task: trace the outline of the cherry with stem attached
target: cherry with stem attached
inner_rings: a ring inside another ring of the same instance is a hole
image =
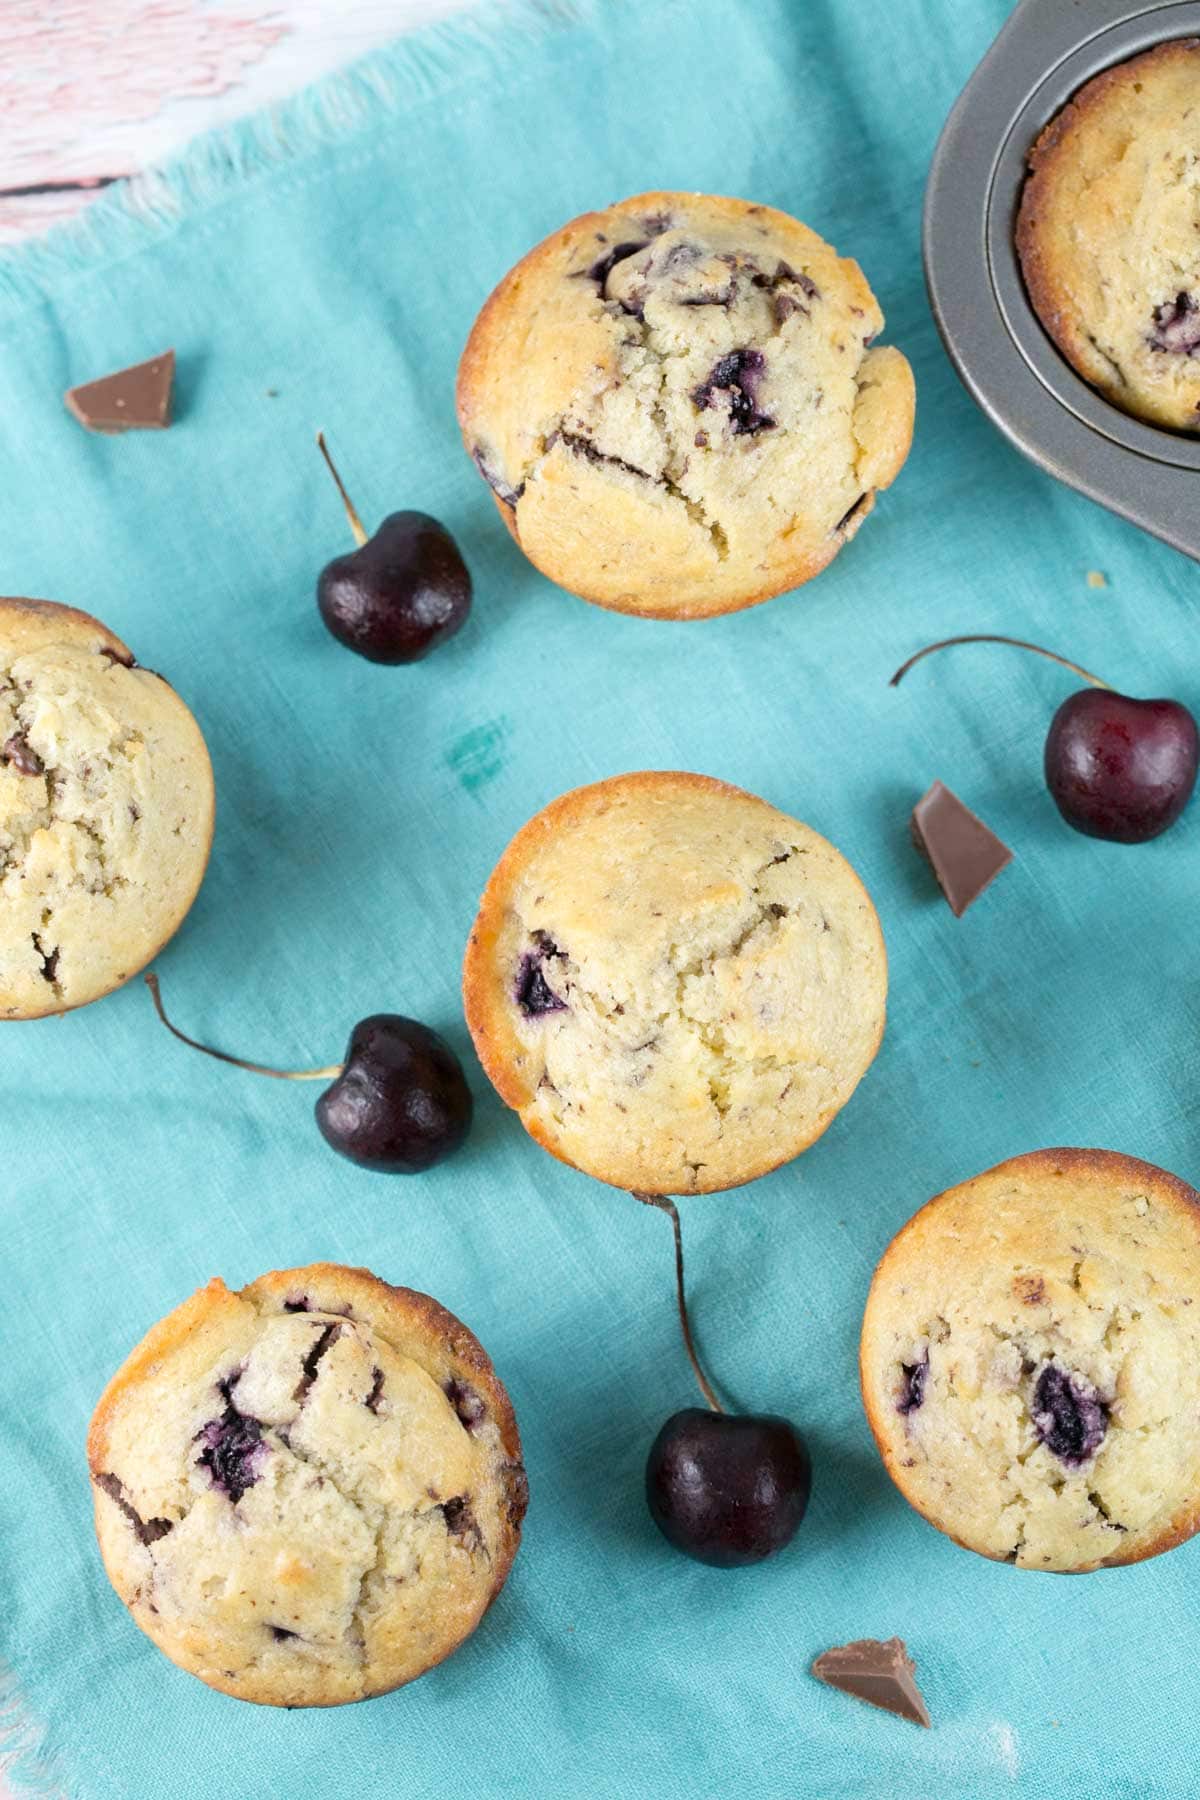
[[[395,665],[418,661],[460,629],[471,609],[471,580],[458,546],[441,522],[420,511],[400,511],[387,516],[373,536],[368,534],[332,459],[322,431],[315,440],[341,497],[357,548],[327,563],[318,580],[318,606],[326,626],[338,641],[376,663]]]
[[[385,1173],[416,1173],[433,1166],[457,1149],[469,1130],[474,1103],[460,1063],[448,1045],[428,1027],[401,1015],[376,1013],[358,1022],[352,1031],[343,1063],[310,1070],[283,1070],[249,1061],[202,1043],[180,1030],[166,1014],[156,974],[144,976],[160,1021],[177,1039],[203,1054],[255,1074],[288,1081],[322,1080],[331,1083],[315,1102],[317,1126],[332,1148],[364,1168]]]
[[[692,1334],[686,1301],[681,1223],[675,1202],[666,1196],[635,1192],[632,1197],[669,1215],[674,1231],[677,1299],[684,1347],[707,1407],[690,1407],[673,1414],[661,1428],[650,1450],[646,1468],[646,1495],[650,1513],[669,1543],[695,1559],[719,1567],[734,1567],[758,1562],[781,1550],[792,1539],[804,1516],[811,1488],[811,1464],[805,1443],[789,1421],[776,1415],[736,1415],[725,1412],[700,1362]]]
[[[1200,737],[1194,717],[1180,702],[1168,699],[1136,699],[1120,693],[1075,662],[1027,641],[993,634],[973,634],[949,638],[925,647],[907,660],[890,680],[895,687],[922,658],[955,645],[981,643],[1003,644],[1038,654],[1078,675],[1089,686],[1068,696],[1054,715],[1046,739],[1043,761],[1045,783],[1065,822],[1082,833],[1115,842],[1140,843],[1160,835],[1178,819],[1193,792],[1200,760]]]

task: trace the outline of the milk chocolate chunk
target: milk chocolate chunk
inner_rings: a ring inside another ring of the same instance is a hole
[[[960,917],[1012,859],[1012,852],[941,781],[935,781],[913,810],[911,826],[914,845],[929,862],[941,890],[956,917]]]
[[[165,429],[170,423],[172,388],[176,353],[169,349],[157,357],[68,390],[64,397],[67,407],[87,430],[105,434],[118,434],[131,429]]]
[[[902,1640],[893,1637],[883,1642],[871,1639],[857,1640],[843,1646],[831,1648],[817,1657],[810,1670],[814,1677],[826,1684],[872,1705],[927,1728],[932,1722],[915,1678],[915,1665]]]

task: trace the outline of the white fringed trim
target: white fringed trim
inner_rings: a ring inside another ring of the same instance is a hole
[[[180,153],[99,195],[79,216],[34,239],[0,253],[0,317],[47,300],[62,277],[132,254],[167,234],[189,215],[210,207],[228,193],[313,150],[351,139],[435,96],[461,85],[466,72],[473,86],[497,78],[527,56],[537,40],[564,28],[585,26],[600,13],[609,17],[633,0],[491,0],[487,6],[451,16],[378,49],[284,101],[197,138]]]
[[[46,1756],[43,1746],[44,1731],[30,1711],[15,1676],[0,1665],[0,1773],[14,1796],[28,1796],[37,1800],[61,1800],[66,1791],[52,1758]]]

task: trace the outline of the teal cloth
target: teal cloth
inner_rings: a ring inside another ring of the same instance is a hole
[[[1015,650],[958,649],[888,689],[891,670],[923,641],[954,631],[1002,630],[1058,647],[1130,690],[1196,700],[1194,566],[1054,483],[1005,445],[961,390],[938,343],[921,285],[919,230],[924,171],[947,109],[1004,18],[1002,0],[546,3],[541,10],[492,8],[394,48],[266,121],[200,146],[141,195],[102,201],[82,229],[0,262],[0,586],[91,608],[176,684],[199,715],[215,760],[220,815],[210,875],[188,923],[158,964],[168,1002],[186,1029],[251,1057],[298,1067],[336,1059],[355,1019],[380,1008],[410,1011],[445,1032],[467,1062],[479,1104],[470,1143],[443,1167],[407,1181],[364,1174],[326,1149],[311,1120],[312,1095],[197,1058],[160,1031],[141,982],[71,1017],[4,1029],[0,1436],[0,1726],[15,1790],[121,1800],[263,1796],[876,1797],[880,1800],[1135,1800],[1195,1794],[1195,1544],[1144,1566],[1071,1580],[1015,1571],[961,1552],[908,1508],[882,1472],[859,1407],[855,1338],[871,1269],[893,1231],[931,1194],[1010,1154],[1046,1144],[1104,1144],[1198,1175],[1195,948],[1200,812],[1145,849],[1096,844],[1063,828],[1040,783],[1041,738],[1072,678]],[[735,1405],[787,1413],[810,1437],[816,1473],[811,1510],[790,1552],[755,1570],[719,1573],[674,1554],[654,1531],[641,1494],[645,1450],[666,1414],[696,1399],[676,1330],[668,1222],[542,1154],[492,1094],[471,1054],[457,996],[461,952],[482,883],[514,829],[562,789],[636,767],[685,767],[729,778],[809,821],[845,850],[877,900],[891,956],[891,1017],[880,1056],[850,1105],[807,1156],[743,1191],[684,1202],[692,1303],[704,1355]],[[232,1284],[317,1257],[350,1262],[431,1292],[476,1328],[510,1387],[524,1434],[533,1500],[524,1545],[506,1592],[460,1654],[405,1692],[331,1712],[272,1712],[210,1692],[158,1655],[110,1592],[93,1541],[83,1438],[100,1387],[149,1325],[215,1272]],[[451,401],[457,353],[489,287],[531,243],[577,212],[652,186],[732,192],[789,209],[860,259],[917,374],[919,427],[910,463],[855,542],[807,589],[736,617],[691,626],[643,622],[584,606],[526,566],[460,447]],[[454,643],[412,669],[377,669],[335,645],[317,619],[314,577],[349,536],[311,437],[321,425],[366,518],[414,505],[446,520],[475,573],[476,609]],[[963,921],[953,919],[907,840],[909,807],[935,776],[946,780],[1016,848],[1015,862]],[[64,387],[173,344],[179,349],[178,422],[167,435],[85,436],[60,404]],[[925,1733],[818,1686],[808,1664],[829,1643],[898,1632],[913,1649],[935,1724]]]

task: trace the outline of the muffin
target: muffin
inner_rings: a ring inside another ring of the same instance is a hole
[[[819,574],[854,533],[905,461],[912,434],[914,391],[910,367],[898,349],[872,347],[884,317],[858,266],[784,212],[734,199],[679,193],[649,193],[572,221],[530,252],[498,285],[473,327],[459,370],[458,408],[464,439],[512,535],[539,570],[578,596],[617,610],[661,618],[700,618],[751,606]]]
[[[484,1351],[467,1328],[427,1295],[387,1285],[364,1270],[321,1264],[264,1275],[236,1294],[215,1278],[154,1327],[110,1381],[92,1419],[88,1442],[97,1534],[109,1578],[139,1626],[171,1660],[206,1683],[238,1698],[279,1706],[331,1705],[373,1696],[411,1681],[450,1654],[473,1630],[504,1584],[517,1549],[527,1493],[514,1410]]]
[[[1105,1150],[1051,1149],[1017,1157],[933,1199],[895,1237],[874,1274],[861,1333],[861,1378],[867,1417],[890,1475],[914,1508],[965,1548],[1030,1569],[1076,1572],[1139,1561],[1171,1548],[1192,1535],[1200,1521],[1200,1195],[1182,1181],[1146,1163]]]
[[[647,772],[618,776],[564,795],[519,831],[487,884],[466,954],[463,988],[468,1024],[488,1077],[534,1138],[558,1158],[610,1184],[654,1194],[713,1191],[741,1184],[793,1158],[822,1133],[849,1098],[876,1053],[885,1023],[886,959],[877,914],[853,869],[826,839],[751,794],[695,773]]]
[[[1112,403],[1138,418],[1177,430],[1200,430],[1200,189],[1194,178],[1200,152],[1200,38],[1166,42],[1093,78],[1045,129],[1032,149],[1017,225],[1017,246],[1030,299],[1045,329],[1074,368]]]
[[[189,709],[161,676],[138,666],[128,648],[93,617],[48,601],[0,598],[0,1019],[28,1019],[66,1011],[104,996],[142,968],[178,929],[199,890],[212,841],[214,806],[212,771],[203,737]]]

